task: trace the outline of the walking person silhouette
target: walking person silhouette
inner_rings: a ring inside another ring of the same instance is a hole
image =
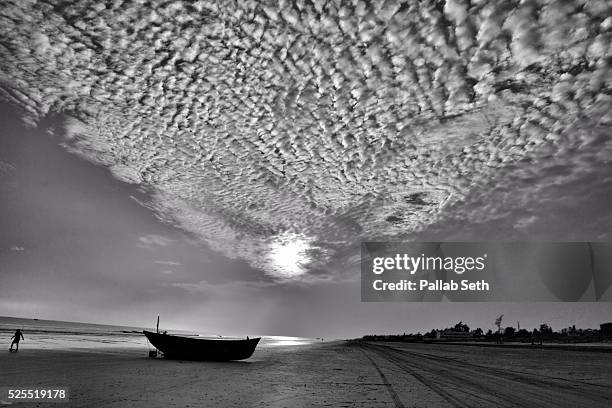
[[[13,351],[13,345],[16,345],[16,350],[14,351],[18,351],[19,345],[20,340],[24,339],[23,335],[20,329],[17,329],[15,333],[11,338],[13,340],[10,347],[10,351]]]

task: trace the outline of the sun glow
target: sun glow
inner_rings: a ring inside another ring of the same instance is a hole
[[[269,258],[274,274],[282,278],[290,278],[302,275],[306,272],[305,266],[311,261],[309,254],[311,248],[310,241],[301,236],[294,234],[286,234],[276,238],[270,246]]]

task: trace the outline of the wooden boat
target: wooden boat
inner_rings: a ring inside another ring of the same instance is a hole
[[[261,338],[243,339],[216,339],[179,336],[153,332],[143,331],[144,334],[153,346],[164,353],[165,358],[173,359],[196,360],[220,361],[241,360],[250,358]]]

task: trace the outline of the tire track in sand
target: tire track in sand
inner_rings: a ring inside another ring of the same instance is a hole
[[[396,408],[405,408],[404,404],[399,397],[397,393],[384,374],[374,360],[362,349],[362,351],[377,371],[382,380],[383,384],[384,384],[390,394]]]
[[[541,379],[535,374],[520,374],[515,371],[511,371],[472,364],[437,356],[380,345],[361,344],[361,348],[375,353],[377,357],[385,359],[413,377],[439,395],[456,408],[491,407],[567,407],[587,406],[592,407],[612,407],[612,393],[609,389],[577,382],[573,384],[571,380],[555,381],[551,378]]]

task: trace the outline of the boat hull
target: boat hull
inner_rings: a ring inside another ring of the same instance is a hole
[[[153,346],[164,353],[164,357],[170,359],[196,360],[209,361],[221,361],[242,360],[251,357],[261,338],[245,339],[211,339],[193,338],[143,331],[144,334]]]

